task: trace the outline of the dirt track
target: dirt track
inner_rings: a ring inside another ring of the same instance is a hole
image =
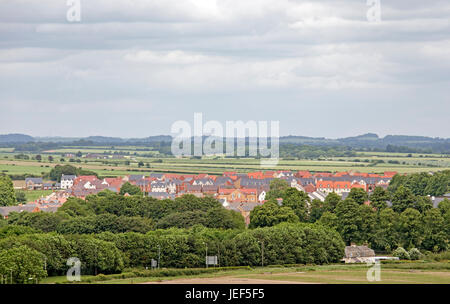
[[[155,282],[147,282],[142,284],[313,284],[308,282],[288,281],[277,280],[255,279],[246,278],[228,277],[216,277],[212,278],[202,278],[182,279],[166,280]]]

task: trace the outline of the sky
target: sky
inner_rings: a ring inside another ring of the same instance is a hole
[[[203,121],[214,120],[224,123],[228,121],[279,121],[280,134],[337,138],[367,133],[417,135],[450,138],[450,1],[399,0],[395,1],[380,0],[380,18],[375,20],[369,13],[376,7],[364,0],[332,1],[241,0],[80,0],[80,21],[70,22],[67,18],[70,0],[0,0],[0,134],[21,133],[37,136],[81,137],[95,135],[137,138],[170,133],[172,124],[179,120],[185,120],[193,124],[194,113],[203,113]]]

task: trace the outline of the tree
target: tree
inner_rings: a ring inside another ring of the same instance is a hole
[[[159,229],[166,229],[172,227],[183,228],[187,228],[191,227],[195,225],[202,225],[206,227],[206,212],[201,210],[197,210],[195,211],[189,211],[172,213],[164,217],[159,220],[156,227]]]
[[[144,166],[144,162],[142,161],[140,161],[139,160],[138,165],[139,168]]]
[[[53,156],[49,155],[51,156],[48,156],[48,160],[49,162],[53,162],[54,160]]]
[[[290,187],[285,189],[280,192],[283,203],[282,201],[283,206],[291,208],[297,216],[302,222],[306,222],[308,217],[308,207],[310,200],[308,196],[305,192],[297,190],[298,189]]]
[[[243,216],[238,212],[231,210],[227,210],[223,207],[214,208],[210,209],[206,212],[206,221],[205,226],[211,228],[234,229],[245,229],[245,222]]]
[[[25,203],[27,202],[27,198],[25,192],[21,190],[17,190],[19,191],[15,191],[16,198],[17,202],[21,203]]]
[[[390,208],[385,208],[378,213],[377,218],[377,222],[373,239],[373,245],[375,249],[384,250],[390,252],[394,248],[398,246],[398,237],[399,239],[397,228],[398,219],[399,215]]]
[[[438,209],[441,213],[443,215],[450,210],[450,201],[449,199],[445,199],[441,201],[438,205]]]
[[[433,208],[425,211],[423,218],[423,232],[424,238],[422,244],[422,248],[428,250],[437,251],[446,250],[448,241],[448,234],[442,229],[444,226],[444,219],[441,214],[439,210]]]
[[[406,248],[420,247],[423,239],[423,233],[422,216],[418,210],[410,208],[408,208],[400,214],[399,221],[399,228],[400,235],[399,240],[402,246]]]
[[[416,208],[419,212],[424,213],[424,212],[433,208],[433,204],[430,198],[426,196],[416,196],[415,201],[415,210]]]
[[[359,211],[358,215],[360,218],[361,225],[360,228],[360,233],[361,233],[360,237],[362,242],[367,243],[371,243],[375,233],[376,221],[376,213],[371,207],[364,204],[359,206]]]
[[[19,246],[9,249],[0,251],[0,274],[8,278],[12,277],[12,282],[22,284],[30,282],[29,278],[33,278],[33,282],[39,281],[48,275],[44,269],[44,257],[38,252],[26,246]]]
[[[370,197],[371,206],[375,207],[379,212],[387,207],[387,202],[390,198],[388,191],[381,187],[375,187],[375,188],[371,194]]]
[[[49,175],[50,179],[56,181],[60,182],[62,174],[63,175],[92,175],[99,176],[95,172],[87,170],[83,170],[81,167],[77,168],[71,165],[57,165],[50,171]],[[72,160],[73,163],[76,160]],[[60,160],[63,161],[63,159]]]
[[[62,206],[58,208],[57,213],[61,213],[63,212],[70,216],[76,217],[77,216],[83,216],[94,215],[94,213],[92,209],[90,204],[85,204],[87,203],[83,200],[78,198],[70,197]]]
[[[331,193],[329,193],[325,199],[324,204],[324,209],[325,211],[334,212],[336,207],[338,204],[338,203],[342,201],[341,197],[337,194],[333,192]]]
[[[414,208],[415,206],[415,198],[412,192],[407,188],[402,185],[400,185],[395,192],[392,198],[392,206],[393,210],[399,213],[401,213],[407,209],[410,208]]]
[[[450,170],[446,170],[442,172],[438,172],[434,174],[430,177],[426,186],[424,190],[424,195],[439,196],[443,195],[449,191],[450,187]]]
[[[360,205],[364,204],[368,199],[368,195],[366,191],[364,189],[360,188],[352,188],[347,198],[352,199],[357,203]]]
[[[124,266],[122,255],[114,243],[97,239],[90,235],[71,235],[66,237],[72,244],[74,255],[78,257],[83,262],[81,265],[81,270],[82,274],[92,274],[96,275],[99,273],[105,274],[114,273],[120,273]]]
[[[128,182],[127,182],[123,184],[120,190],[119,194],[123,195],[127,193],[130,195],[142,194],[142,193],[139,187]]]
[[[325,212],[324,212],[318,221],[319,224],[323,225],[332,229],[337,230],[338,226],[338,220],[337,215],[328,211],[327,211]]]
[[[16,198],[13,184],[11,180],[8,176],[4,175],[0,175],[0,206],[7,206],[16,205],[17,201]]]
[[[284,222],[289,222],[294,223],[299,221],[299,219],[292,209],[288,207],[280,206],[273,200],[271,200],[260,206],[255,207],[250,213],[250,228],[260,227],[273,226],[279,223]]]
[[[274,179],[270,181],[270,189],[267,194],[266,196],[266,200],[281,198],[282,198],[283,192],[290,187],[287,181],[280,179]]]
[[[60,222],[64,219],[64,214],[59,213],[55,213],[45,212],[40,211],[40,212],[31,213],[27,212],[13,212],[9,214],[8,219],[9,224],[21,225],[30,227],[41,230],[45,232],[50,232],[55,231]]]
[[[30,234],[42,232],[42,231],[37,230],[30,227],[23,226],[17,225],[7,225],[1,228],[0,229],[0,239],[3,238],[14,235],[14,236],[26,234]]]
[[[77,168],[73,166],[69,165],[63,165],[65,166],[59,165],[57,165],[50,171],[49,176],[51,180],[60,182],[61,181],[61,177],[63,174],[66,175],[77,175]]]
[[[406,175],[398,175],[394,176],[389,185],[388,189],[391,193],[395,193],[400,186],[403,186],[411,190],[414,195],[423,196],[429,195],[433,196],[437,196],[442,195],[449,191],[450,183],[450,170],[444,170],[446,171],[437,172],[431,175],[425,172]]]
[[[311,206],[309,216],[309,220],[312,224],[313,223],[319,220],[322,216],[324,212],[324,208],[323,204],[320,200],[316,199],[314,199],[313,201],[312,199]]]
[[[374,224],[374,211],[369,207],[365,205],[359,205],[352,199],[346,199],[346,200],[339,202],[336,208],[336,214],[338,219],[337,224],[337,229],[344,241],[348,244],[352,242],[358,243],[367,242],[370,240]]]

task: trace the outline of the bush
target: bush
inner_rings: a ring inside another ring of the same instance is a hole
[[[411,260],[418,260],[420,259],[422,255],[420,251],[416,248],[412,248],[409,252],[408,254],[409,254]]]
[[[410,258],[410,256],[408,252],[402,247],[398,247],[393,253],[394,258],[395,257],[397,257],[401,260],[409,260]]]
[[[430,252],[426,253],[424,259],[434,261],[446,261],[450,260],[450,251],[443,251],[445,252],[438,253],[434,253]]]

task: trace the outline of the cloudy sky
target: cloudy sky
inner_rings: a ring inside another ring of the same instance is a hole
[[[381,0],[381,21],[371,23],[366,15],[370,8],[364,0],[335,1],[263,0],[81,0],[81,22],[69,22],[66,15],[70,8],[64,0],[0,0],[0,133],[23,133],[35,136],[86,136],[93,135],[137,137],[170,133],[170,127],[177,120],[193,121],[194,112],[202,112],[204,120],[280,121],[280,135],[323,136],[333,138],[358,135],[363,133],[421,135],[450,138],[450,1]]]

